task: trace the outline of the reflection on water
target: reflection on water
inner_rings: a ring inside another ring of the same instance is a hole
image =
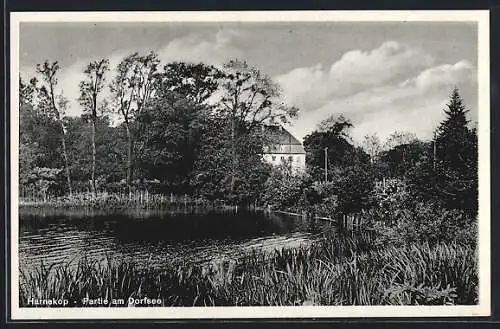
[[[99,260],[107,257],[132,261],[150,266],[161,268],[163,264],[175,262],[186,264],[202,263],[223,258],[235,258],[253,249],[271,249],[309,244],[316,239],[323,229],[331,229],[328,222],[274,214],[241,212],[237,213],[227,212],[198,212],[187,214],[179,214],[158,210],[90,211],[58,210],[22,209],[20,213],[20,223],[19,256],[21,270],[27,270],[43,261],[46,264],[72,260],[85,256]]]

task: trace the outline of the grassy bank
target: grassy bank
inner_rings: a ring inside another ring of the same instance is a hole
[[[50,267],[41,266],[32,272],[22,274],[20,290],[20,306],[28,306],[29,298],[64,298],[70,300],[70,306],[82,306],[83,298],[123,299],[148,297],[161,299],[164,306],[299,305],[415,305],[472,304],[477,303],[477,267],[475,251],[472,247],[451,243],[431,246],[425,243],[402,247],[392,247],[372,250],[368,243],[347,238],[335,241],[328,238],[308,248],[277,250],[271,254],[256,252],[244,256],[239,260],[204,266],[175,266],[167,264],[162,271],[149,269],[147,264],[136,264],[119,261],[96,262],[84,259],[74,266],[63,264]]]
[[[210,201],[205,199],[192,197],[185,195],[173,195],[153,194],[143,191],[131,193],[98,193],[96,196],[91,193],[77,193],[70,196],[52,197],[44,199],[36,198],[19,198],[19,207],[40,207],[63,208],[83,208],[106,209],[141,208],[182,208],[209,207],[224,207],[225,203],[214,201]]]

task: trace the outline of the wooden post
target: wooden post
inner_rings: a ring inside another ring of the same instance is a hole
[[[328,147],[326,147],[324,148],[325,156],[325,160],[324,158],[325,166],[325,182],[329,181],[328,180],[328,160],[327,155]]]
[[[433,152],[433,171],[437,170],[436,169],[436,142],[437,136],[436,131],[434,131]]]

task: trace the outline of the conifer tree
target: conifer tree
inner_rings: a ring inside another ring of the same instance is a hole
[[[446,118],[438,127],[435,142],[435,157],[436,165],[435,169],[436,181],[436,189],[437,195],[448,207],[453,208],[469,209],[476,211],[477,203],[477,162],[478,158],[477,149],[477,138],[475,130],[469,128],[466,115],[468,111],[465,106],[457,88],[455,88],[452,92],[449,102],[445,110]]]

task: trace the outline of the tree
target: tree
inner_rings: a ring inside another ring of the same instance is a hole
[[[157,179],[163,184],[169,187],[170,193],[173,188],[177,192],[185,193],[189,191],[189,180],[196,157],[196,151],[199,143],[202,120],[206,106],[195,103],[188,97],[182,97],[178,94],[167,90],[160,90],[157,97],[137,119],[140,126],[145,128],[142,137],[143,150],[137,160],[139,166],[150,179]]]
[[[37,85],[38,81],[35,77],[31,78],[29,82],[27,83],[24,82],[20,76],[19,78],[19,105],[20,107],[25,106],[29,106],[34,107],[34,103],[36,96],[37,98],[38,89]]]
[[[415,134],[413,133],[402,131],[395,131],[387,138],[383,146],[384,151],[385,150],[389,150],[399,145],[408,144],[409,144],[417,140],[418,140]]]
[[[436,142],[436,166],[435,173],[437,177],[436,189],[440,196],[446,203],[448,207],[468,209],[477,211],[477,163],[478,159],[477,146],[477,139],[476,130],[468,128],[468,121],[466,115],[468,111],[465,107],[456,87],[452,92],[447,108],[444,111],[447,117],[441,123],[437,130]]]
[[[62,151],[65,167],[68,190],[70,195],[72,194],[71,179],[70,174],[69,163],[66,148],[65,136],[66,132],[63,119],[65,115],[67,102],[62,95],[56,95],[55,89],[58,82],[56,75],[60,68],[60,67],[57,61],[52,63],[46,61],[42,64],[38,64],[36,68],[37,72],[42,75],[45,82],[45,85],[40,88],[40,92],[43,103],[48,110],[49,115],[53,116],[60,126]]]
[[[194,64],[179,62],[166,64],[163,72],[159,74],[159,82],[155,91],[155,96],[137,118],[139,133],[142,137],[138,144],[136,155],[138,168],[146,175],[151,178],[160,180],[164,188],[184,193],[189,192],[192,170],[197,157],[197,150],[200,142],[202,126],[207,122],[206,117],[213,114],[213,105],[209,105],[207,101],[218,88],[218,80],[221,76],[221,71],[212,66],[200,63]]]
[[[375,179],[372,168],[368,162],[361,162],[357,161],[345,166],[336,167],[331,170],[329,174],[331,178],[329,182],[331,185],[330,191],[332,194],[337,196],[337,209],[343,213],[358,212],[364,209],[370,208],[370,197],[374,187],[374,183]]]
[[[312,176],[319,181],[324,174],[325,155],[324,151],[327,147],[327,160],[330,169],[336,166],[343,166],[347,164],[351,161],[352,156],[355,152],[355,147],[351,144],[348,130],[353,126],[351,121],[340,115],[338,118],[330,117],[321,122],[315,131],[308,135],[304,139],[304,146],[306,153],[306,161],[307,165],[310,169]]]
[[[90,117],[92,128],[91,134],[92,144],[92,161],[91,184],[93,194],[96,195],[97,191],[95,174],[96,170],[96,145],[95,141],[96,137],[96,123],[98,119],[102,114],[102,110],[98,114],[98,95],[103,91],[105,79],[105,74],[109,69],[109,59],[102,59],[97,61],[93,61],[88,64],[84,71],[86,76],[85,80],[81,81],[79,85],[80,91],[79,101],[84,110],[84,114]]]
[[[19,115],[20,127],[19,136],[19,179],[21,194],[28,183],[28,178],[30,173],[36,165],[37,157],[39,153],[37,140],[34,135],[34,132],[36,124],[36,114],[33,101],[36,96],[37,88],[36,84],[37,82],[36,78],[31,79],[27,84],[19,77]]]
[[[123,164],[126,160],[126,143],[127,145],[125,130],[122,126],[114,127],[110,126],[109,119],[105,116],[97,118],[96,125],[96,129],[99,133],[95,135],[96,154],[95,177],[97,186],[101,185],[102,187],[115,189],[111,186],[123,179],[124,169]],[[92,136],[91,132],[92,128],[86,116],[68,118],[66,123],[67,131],[67,148],[69,157],[72,159],[71,166],[73,190],[90,191],[92,187],[89,183],[92,173],[93,166],[92,155]],[[117,188],[121,191],[119,182]]]
[[[230,182],[230,190],[233,194],[236,181],[236,171],[238,164],[237,143],[244,132],[253,132],[255,128],[262,124],[288,123],[290,119],[296,117],[298,110],[297,108],[288,106],[281,101],[278,85],[273,82],[268,76],[263,74],[257,69],[248,65],[245,61],[232,60],[224,65],[224,74],[220,84],[220,88],[222,96],[220,101],[221,109],[229,120],[230,124],[231,161]]]
[[[222,76],[222,72],[213,66],[200,63],[196,64],[180,62],[173,62],[164,66],[164,71],[161,75],[161,83],[159,88],[165,92],[168,90],[188,99],[196,104],[204,103],[218,88],[218,81]]]
[[[329,133],[340,137],[347,140],[351,140],[350,139],[349,131],[353,126],[352,122],[341,114],[341,115],[337,116],[335,115],[331,115],[325,119],[322,120],[317,126],[316,131],[323,133]]]
[[[200,129],[200,141],[196,151],[197,155],[190,181],[191,186],[200,194],[210,199],[226,199],[231,192],[229,189],[231,176],[227,174],[231,172],[231,156],[230,133],[226,118],[216,111],[213,115],[208,115],[203,117]]]
[[[380,158],[380,162],[384,164],[387,170],[386,175],[394,178],[398,177],[403,179],[406,178],[408,173],[412,172],[417,166],[422,170],[422,164],[428,165],[432,155],[430,152],[431,148],[429,143],[424,142],[417,139],[409,143],[397,145],[392,148],[381,153]]]
[[[359,211],[368,205],[368,199],[374,183],[373,171],[368,155],[359,147],[355,147],[352,143],[348,131],[353,126],[351,121],[342,116],[330,116],[319,124],[316,130],[304,138],[304,147],[306,151],[306,160],[311,176],[315,181],[317,198],[309,198],[314,202],[319,203],[321,212],[330,215],[336,211],[348,212]],[[324,173],[325,148],[328,148],[326,153],[328,164],[328,182],[322,182]]]
[[[140,115],[154,94],[159,81],[158,67],[159,61],[157,54],[152,52],[146,55],[141,55],[134,53],[124,58],[119,64],[117,68],[117,73],[110,86],[116,111],[122,116],[126,130],[128,144],[127,149],[126,182],[130,190],[133,174],[134,152],[134,145],[138,136],[134,136],[134,126],[136,118]]]
[[[366,153],[370,156],[370,161],[372,164],[376,162],[377,161],[382,150],[382,144],[380,138],[375,134],[371,135],[365,135],[362,142],[362,147]]]

